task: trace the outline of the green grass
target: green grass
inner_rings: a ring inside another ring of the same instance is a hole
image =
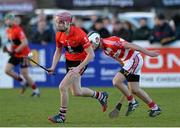
[[[124,115],[127,108],[127,102],[124,102],[122,110],[119,117],[116,119],[109,119],[108,114],[116,103],[121,95],[121,94],[117,89],[113,88],[93,88],[99,90],[106,90],[109,94],[109,107],[106,113],[101,112],[101,108],[99,103],[95,99],[91,98],[81,97],[74,97],[70,96],[70,101],[68,111],[68,116],[65,124],[52,124],[47,120],[48,116],[56,114],[58,112],[59,104],[59,95],[58,88],[41,88],[41,98],[33,98],[29,97],[30,93],[31,93],[30,89],[26,92],[24,96],[19,96],[18,89],[0,89],[0,127],[10,126],[14,126],[18,127],[23,126],[52,126],[50,127],[59,126],[102,126],[100,127],[107,126],[119,126],[117,127],[123,126],[130,127],[132,126],[137,127],[141,126],[144,127],[148,127],[155,126],[153,127],[162,126],[162,127],[169,126],[173,127],[176,126],[180,126],[180,88],[149,89],[145,89],[160,106],[162,110],[162,114],[156,118],[152,118],[148,117],[148,108],[142,101],[138,99],[140,105],[138,109],[134,113],[128,117],[125,117]]]

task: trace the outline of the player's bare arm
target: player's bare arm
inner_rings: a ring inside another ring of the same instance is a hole
[[[21,43],[15,50],[16,53],[20,52],[24,47],[28,45],[28,43],[27,38],[24,38],[20,40],[21,42]]]
[[[125,43],[124,46],[126,48],[133,49],[141,52],[149,56],[153,57],[157,57],[159,54],[158,50],[155,51],[151,51],[143,48],[135,44],[129,43]]]
[[[87,55],[83,62],[78,66],[72,69],[73,72],[78,73],[79,73],[79,71],[87,65],[90,61],[94,59],[95,55],[92,47],[90,45],[89,47],[85,49],[85,51],[87,54]]]
[[[85,67],[90,61],[94,59],[95,55],[92,47],[91,46],[87,48],[86,47],[85,51],[87,54],[86,58],[85,59],[79,66],[81,68]]]
[[[51,67],[48,69],[50,74],[53,73],[59,60],[61,57],[62,48],[59,48],[57,46],[53,57],[53,61]]]

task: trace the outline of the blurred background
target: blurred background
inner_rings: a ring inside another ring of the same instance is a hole
[[[5,13],[13,11],[16,15],[16,22],[23,27],[29,41],[29,44],[34,54],[34,59],[43,66],[49,67],[51,64],[53,55],[55,48],[55,28],[53,24],[53,15],[57,13],[57,12],[68,11],[73,14],[73,23],[83,29],[87,33],[93,30],[100,33],[101,37],[118,36],[132,43],[135,43],[143,47],[150,49],[156,49],[160,50],[161,54],[158,58],[151,58],[143,55],[144,59],[144,64],[142,72],[141,85],[144,87],[180,87],[180,8],[180,0],[0,0],[0,55],[2,59],[0,61],[0,88],[8,88],[19,87],[19,84],[4,74],[4,67],[8,59],[8,55],[2,52],[2,47],[9,44],[5,33],[6,27],[3,23],[3,17]],[[83,77],[83,83],[88,86],[110,86],[112,85],[111,81],[113,77],[120,68],[119,64],[107,57],[100,51],[97,51],[95,60],[89,66]],[[41,69],[32,64],[30,72],[34,80],[42,87],[58,87],[59,82],[65,74],[64,62],[66,62],[63,55],[56,70],[57,74],[56,76],[49,76]]]

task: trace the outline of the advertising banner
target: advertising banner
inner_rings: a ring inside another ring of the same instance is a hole
[[[0,12],[14,11],[27,12],[32,12],[36,7],[36,1],[34,0],[0,0]]]
[[[159,50],[160,54],[158,57],[150,57],[146,55],[142,54],[144,60],[144,64],[142,69],[141,80],[141,86],[144,87],[180,87],[180,46],[174,47],[162,47],[160,46],[156,47],[147,45],[146,48],[152,50]],[[95,59],[89,65],[82,78],[82,86],[93,86],[100,87],[105,86],[112,87],[112,80],[115,75],[121,68],[120,64],[104,54],[102,51],[97,51]],[[35,82],[36,81],[37,85],[41,87],[58,87],[58,86],[66,73],[64,51],[55,71],[56,75],[48,75],[44,70],[40,68],[36,65],[32,63],[29,69],[30,74]],[[33,53],[32,59],[39,63],[41,65],[47,67],[47,68],[51,66],[53,56],[55,49],[55,44],[50,44],[46,46],[37,45],[31,44],[30,46]],[[13,80],[4,73],[5,64],[6,64],[9,58],[7,54],[0,53],[3,58],[0,62],[1,69],[0,76],[0,88],[5,88],[18,87],[20,86],[18,82]],[[18,67],[14,70],[18,71]]]
[[[161,48],[154,47],[156,48],[148,48],[146,49],[155,50],[159,50],[160,54],[158,57],[150,57],[146,55],[142,54],[144,60],[144,64],[142,69],[141,82],[141,86],[144,87],[180,87],[180,48],[170,47],[165,48],[159,47]],[[85,86],[107,86],[111,87],[112,85],[112,80],[116,73],[121,69],[121,65],[117,62],[111,58],[107,56],[101,51],[97,51],[96,54],[95,60],[90,63],[82,78],[82,85]],[[63,53],[62,56],[57,66],[56,71],[56,75],[54,76],[52,75],[48,75],[45,71],[33,64],[33,65],[30,69],[30,73],[34,80],[41,86],[47,86],[49,87],[58,86],[60,82],[63,78],[66,73],[65,62],[65,58]],[[50,67],[52,60],[55,48],[55,46],[51,45],[45,47],[33,45],[31,47],[34,54],[35,60],[40,64],[46,67]]]
[[[144,60],[144,64],[142,70],[141,82],[142,84],[140,85],[147,87],[160,87],[162,86],[167,87],[171,86],[172,87],[176,87],[176,86],[180,87],[180,48],[158,48],[159,52],[160,50],[160,55],[157,57],[152,58],[152,57],[147,56],[143,55]],[[151,50],[157,50],[157,48],[148,48]]]
[[[56,0],[56,5],[60,8],[66,8],[73,9],[71,8],[77,9],[77,7],[79,8],[83,8],[102,7],[110,7],[127,8],[139,8],[156,7],[174,7],[172,8],[179,7],[180,5],[180,0],[68,0],[64,1],[60,0]]]

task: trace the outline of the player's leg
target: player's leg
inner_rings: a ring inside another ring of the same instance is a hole
[[[113,85],[117,88],[125,95],[129,102],[134,102],[135,100],[132,95],[130,91],[129,91],[127,86],[123,83],[126,78],[125,77],[122,73],[118,72],[113,79]]]
[[[138,105],[137,101],[136,101],[131,92],[125,84],[123,83],[126,78],[126,73],[124,69],[122,68],[115,76],[113,80],[113,85],[119,89],[125,96],[127,99],[129,103],[127,113],[126,111],[126,116],[127,116],[132,112],[133,112]]]
[[[81,70],[80,74],[79,76],[74,75],[76,76],[73,78],[78,80],[75,80],[75,84],[73,84],[73,86],[71,90],[72,90],[72,94],[73,93],[76,95],[86,96],[90,96],[95,98],[99,100],[102,106],[103,113],[105,110],[106,112],[107,104],[107,100],[108,96],[107,92],[97,92],[92,90],[88,88],[81,88],[81,79],[80,75],[84,75],[83,74],[84,72],[87,68],[87,66],[82,69]],[[78,66],[81,62],[82,61],[78,61],[74,62],[66,60],[66,66],[67,72],[71,67],[75,67]]]
[[[78,75],[74,75],[74,79],[73,84],[70,89],[71,89],[72,95],[76,96],[80,96],[89,97],[93,96],[94,93],[95,92],[90,89],[85,87],[81,87],[81,77],[79,73]]]
[[[117,118],[119,115],[119,113],[121,109],[123,103],[126,99],[126,98],[123,94],[120,98],[120,99],[113,110],[109,113],[109,117],[112,118]],[[127,85],[129,84],[127,83],[129,82],[125,81],[126,86],[127,86],[131,93],[131,87]]]
[[[29,60],[25,58],[21,58],[21,60],[20,64],[21,68],[19,69],[21,69],[21,73],[23,77],[24,77],[27,82],[28,85],[31,86],[31,87],[33,91],[32,95],[30,96],[35,97],[39,97],[40,95],[40,94],[39,90],[36,84],[32,79],[29,74],[28,68],[29,66]]]
[[[33,92],[31,96],[34,97],[39,97],[40,96],[40,92],[39,89],[36,84],[29,75],[28,71],[28,67],[21,67],[21,73],[23,77],[24,77],[27,82],[27,84],[31,87]]]
[[[54,116],[48,117],[48,121],[49,120],[54,123],[64,123],[66,119],[67,108],[69,99],[69,97],[68,93],[69,89],[72,85],[73,79],[71,71],[70,73],[69,71],[61,82],[59,86],[60,96],[60,105],[59,112],[58,114]]]
[[[141,99],[149,106],[150,110],[149,116],[152,117],[154,117],[160,114],[161,111],[157,104],[154,102],[152,100],[148,94],[143,90],[141,89],[139,85],[140,79],[140,74],[143,63],[143,60],[141,55],[139,53],[134,59],[134,63],[137,63],[137,65],[135,65],[132,69],[132,73],[133,74],[129,75],[128,79],[131,86],[132,92],[132,93],[136,95]]]
[[[139,97],[141,99],[146,103],[148,104],[148,103],[152,102],[152,100],[146,92],[140,88],[139,83],[140,82],[129,82],[130,85],[132,89],[132,93]]]
[[[7,63],[5,69],[5,73],[13,78],[18,81],[22,81],[21,80],[20,74],[19,76],[16,72],[13,71],[14,65],[10,63]]]
[[[107,108],[107,100],[108,96],[107,92],[101,92],[95,91],[91,89],[85,87],[81,87],[81,76],[80,74],[78,75],[74,75],[74,79],[73,84],[71,87],[71,91],[73,95],[77,96],[92,97],[98,99],[98,100],[102,106],[102,111],[105,112]]]
[[[150,109],[149,117],[150,115],[150,117],[154,117],[160,114],[161,112],[160,108],[158,106],[150,97],[144,90],[140,88],[139,83],[140,82],[130,82],[131,87],[132,89],[132,93],[139,97],[141,99],[147,104]]]
[[[48,119],[52,122],[55,123],[62,123],[64,122],[66,118],[67,108],[69,97],[68,92],[70,87],[72,86],[73,80],[74,79],[72,75],[72,72],[70,72],[71,67],[75,67],[79,65],[80,63],[80,61],[72,61],[66,60],[66,70],[67,74],[66,75],[61,82],[59,86],[60,98],[60,104],[59,113],[57,115],[49,117]]]
[[[5,69],[5,73],[10,76],[14,79],[20,82],[20,83],[22,87],[22,89],[20,93],[23,94],[24,92],[25,87],[26,89],[26,80],[20,75],[13,71],[13,68],[19,64],[20,63],[20,59],[15,57],[10,57],[10,58],[7,64],[6,65]]]

